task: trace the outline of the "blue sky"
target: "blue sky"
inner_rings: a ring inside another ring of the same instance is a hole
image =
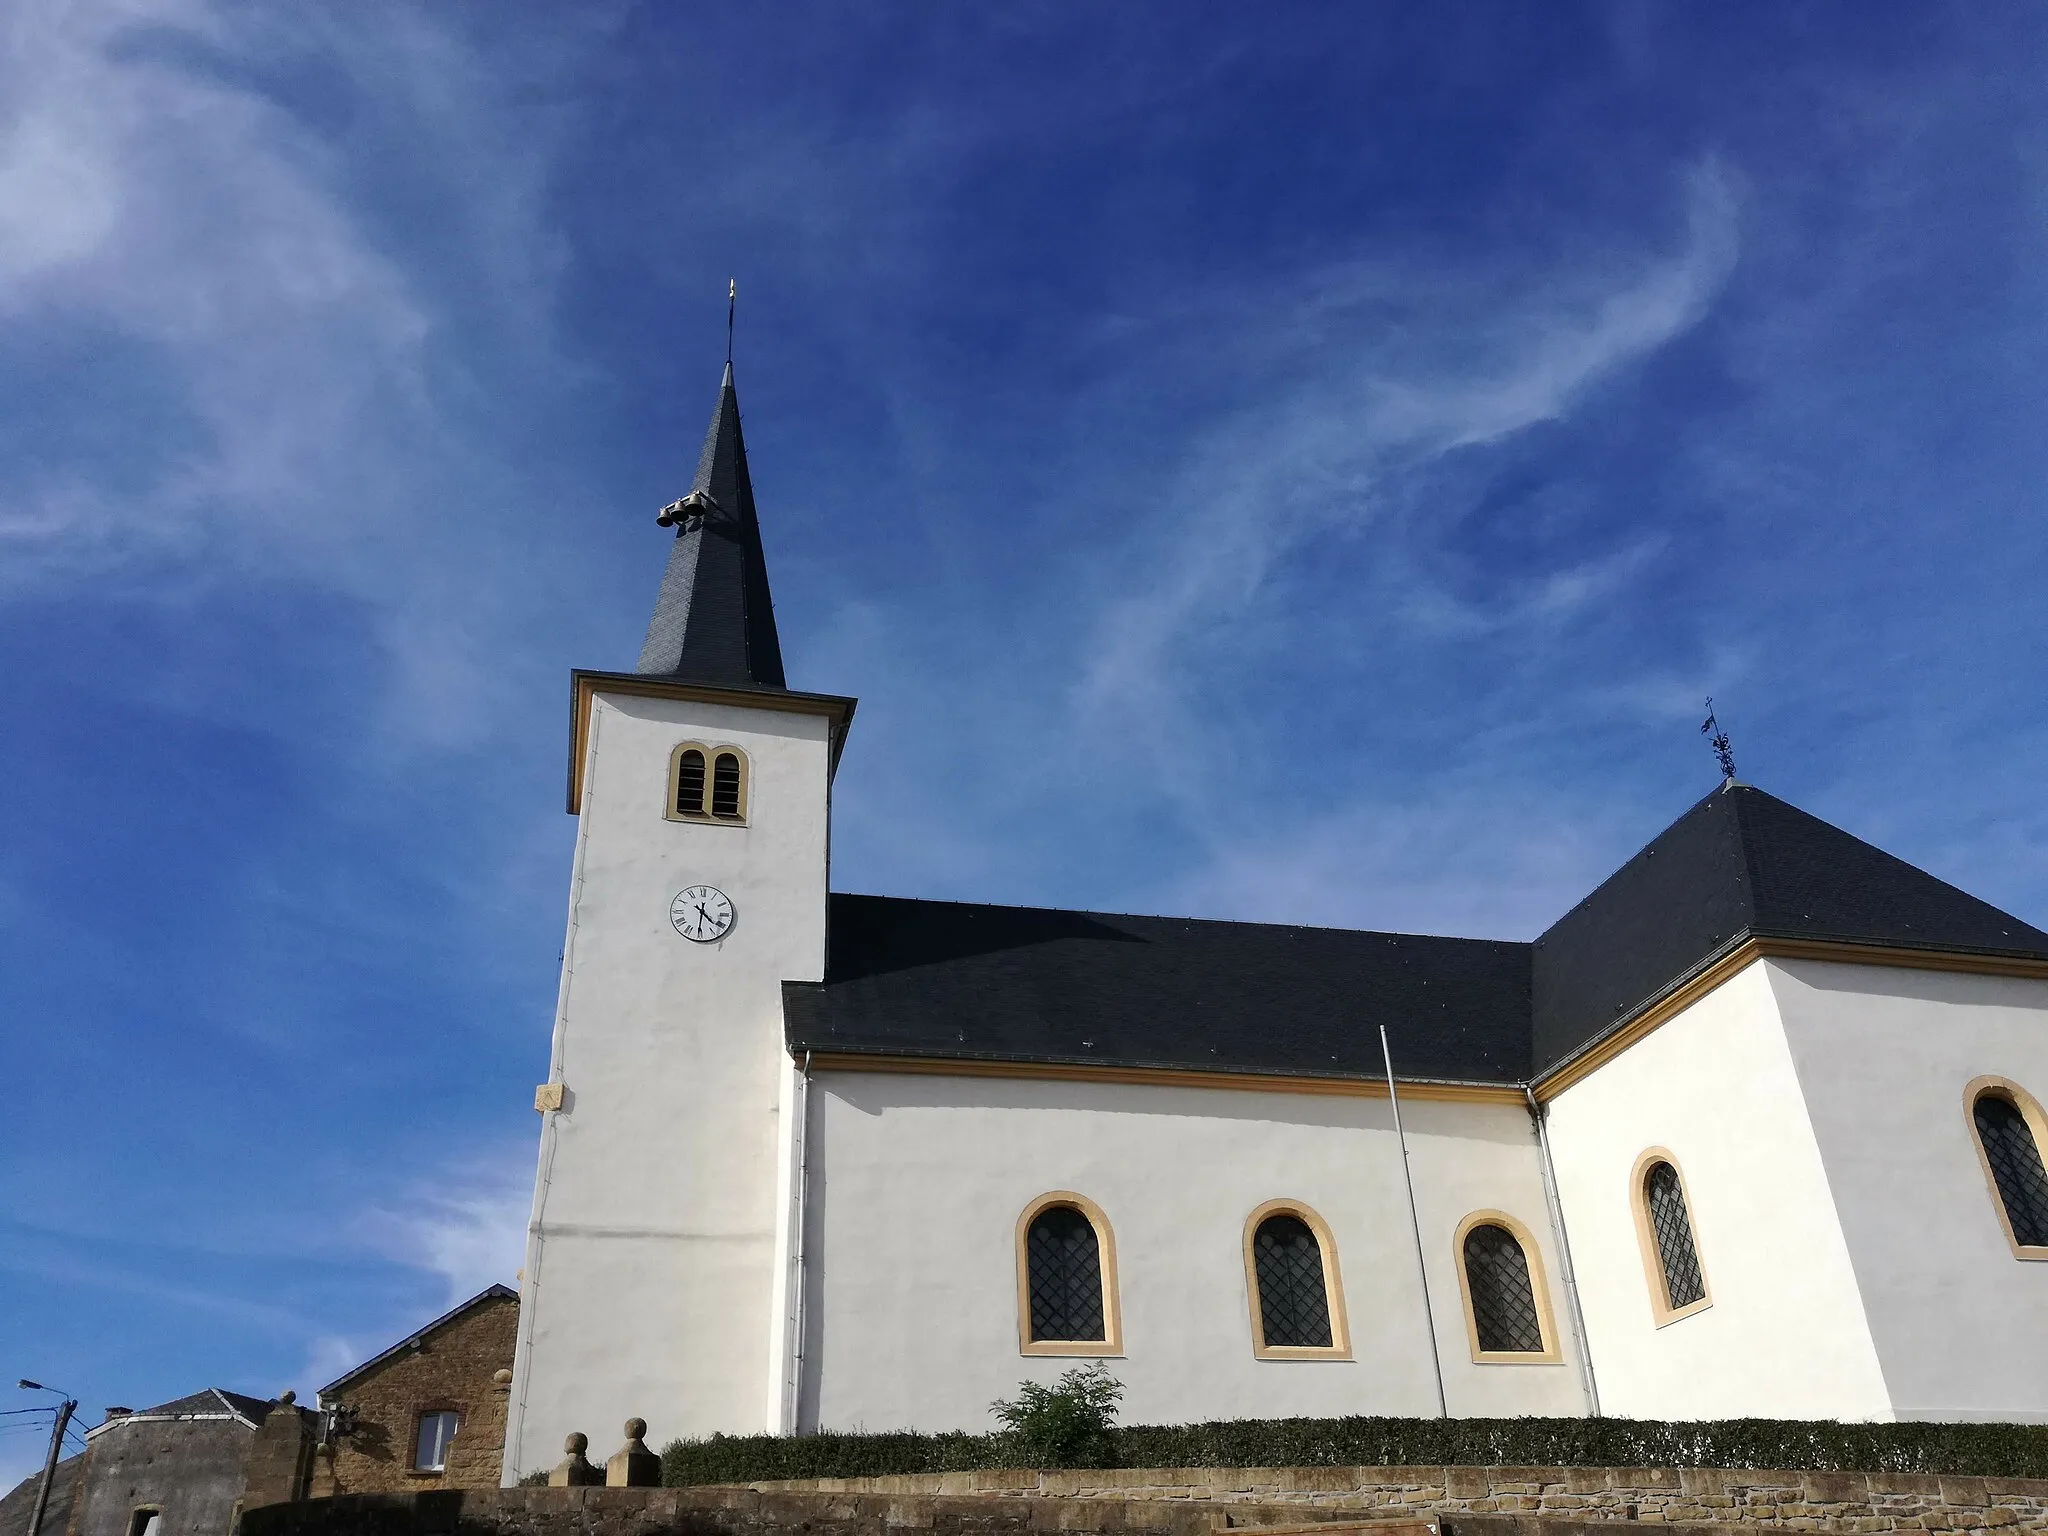
[[[2038,923],[2048,921],[2048,672],[2039,613],[2048,553],[2048,13],[2033,5],[1007,5],[212,5],[203,0],[15,0],[0,50],[0,761],[0,1008],[12,1093],[0,1160],[0,1369],[135,1406],[206,1386],[305,1391],[518,1264],[574,829],[562,810],[568,669],[632,665],[667,550],[652,513],[687,484],[722,362],[725,280],[739,279],[738,378],[791,682],[863,701],[837,789],[837,888],[1527,938],[1716,782],[1699,703],[1714,694],[1745,777]],[[34,1435],[0,1428],[0,1474],[27,1469]]]

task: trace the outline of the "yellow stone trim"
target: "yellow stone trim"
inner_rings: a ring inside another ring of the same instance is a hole
[[[1761,959],[1809,960],[1904,969],[2048,980],[2048,961],[2026,957],[1955,953],[1834,941],[1757,938],[1747,940],[1658,998],[1627,1023],[1536,1081],[1532,1088],[1540,1102],[1554,1098]]]
[[[1975,1123],[1974,1110],[1977,1099],[1988,1094],[2004,1099],[2018,1110],[2033,1136],[2038,1154],[2048,1160],[2048,1117],[2039,1101],[2019,1084],[2000,1076],[1983,1074],[1966,1085],[1963,1098],[1966,1126],[2003,1232],[2015,1258],[2026,1261],[2048,1261],[2048,1246],[2019,1243],[2012,1226],[2010,1215],[1990,1164]]]
[[[1120,1357],[1123,1353],[1115,1241],[1112,1225],[1098,1204],[1073,1191],[1051,1191],[1030,1202],[1019,1216],[1014,1235],[1020,1353],[1027,1356]],[[1097,1239],[1104,1315],[1104,1340],[1056,1341],[1031,1338],[1028,1238],[1031,1225],[1047,1208],[1068,1207],[1080,1212],[1090,1223]]]
[[[1313,1208],[1292,1199],[1275,1199],[1262,1203],[1247,1216],[1243,1230],[1243,1251],[1249,1306],[1251,1339],[1255,1358],[1266,1360],[1352,1360],[1352,1356],[1336,1242],[1327,1223]],[[1264,1221],[1277,1214],[1293,1215],[1310,1227],[1319,1245],[1332,1341],[1330,1346],[1302,1346],[1268,1345],[1265,1341],[1254,1245],[1257,1230]]]
[[[1459,1281],[1471,1360],[1478,1364],[1531,1365],[1557,1364],[1562,1361],[1551,1305],[1547,1276],[1540,1248],[1528,1227],[1511,1215],[1499,1210],[1485,1209],[1469,1213],[1460,1223],[1453,1238],[1453,1260]],[[1467,1235],[1479,1225],[1495,1225],[1509,1232],[1520,1245],[1528,1268],[1530,1282],[1538,1316],[1542,1351],[1483,1351],[1478,1336],[1470,1282],[1463,1249]]]
[[[1083,1082],[1386,1099],[1388,1091],[1384,1080],[1222,1072],[1214,1070],[1123,1066],[1108,1064],[1032,1062],[889,1056],[865,1053],[816,1051],[809,1056],[814,1070],[868,1073]],[[1403,1099],[1488,1103],[1526,1107],[1525,1095],[1515,1086],[1403,1080],[1397,1086]]]
[[[579,815],[588,747],[591,701],[600,694],[667,699],[682,702],[708,703],[775,713],[823,716],[831,723],[830,769],[835,772],[856,703],[852,698],[795,692],[721,688],[629,674],[578,671],[572,674],[571,735],[567,811]]]
[[[1638,1157],[1631,1174],[1631,1203],[1655,1325],[1658,1329],[1712,1307],[1712,1296],[1699,1241],[1697,1220],[1690,1192],[1678,1159],[1666,1148],[1659,1146],[1647,1149]],[[1648,1205],[1647,1176],[1658,1163],[1668,1164],[1677,1176],[1695,1262],[1701,1274],[1702,1298],[1683,1307],[1675,1308],[1670,1303],[1669,1286]]]

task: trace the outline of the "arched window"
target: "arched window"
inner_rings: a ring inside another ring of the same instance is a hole
[[[1484,1211],[1470,1214],[1459,1226],[1455,1247],[1472,1356],[1479,1363],[1554,1363],[1559,1359],[1540,1255],[1523,1224],[1502,1212]]]
[[[1987,1077],[1974,1080],[1965,1092],[1980,1159],[2005,1232],[2016,1258],[2048,1261],[2048,1167],[2044,1167],[2043,1147],[2048,1144],[2048,1122],[2038,1101],[2016,1084],[2001,1078]]]
[[[701,742],[678,743],[671,754],[667,817],[672,820],[739,825],[746,823],[748,806],[748,765],[745,753],[733,745],[713,747]]]
[[[720,819],[735,820],[742,818],[743,767],[741,759],[736,751],[726,750],[718,752],[713,761],[712,814]]]
[[[1638,1158],[1632,1178],[1634,1217],[1656,1324],[1659,1328],[1711,1305],[1698,1251],[1696,1234],[1682,1176],[1670,1152],[1654,1147]]]
[[[706,765],[703,751],[695,746],[686,746],[677,753],[676,792],[674,798],[674,810],[679,816],[698,817],[705,815]]]
[[[1254,1353],[1257,1358],[1350,1358],[1350,1351],[1335,1245],[1326,1222],[1308,1207],[1289,1201],[1272,1201],[1257,1208],[1246,1221],[1244,1240]]]
[[[1016,1230],[1020,1348],[1024,1354],[1112,1356],[1122,1353],[1113,1232],[1105,1215],[1091,1200],[1069,1191],[1055,1191],[1032,1201],[1020,1216]]]

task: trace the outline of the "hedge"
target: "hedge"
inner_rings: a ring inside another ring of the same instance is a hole
[[[1105,1467],[1294,1467],[1348,1465],[1462,1465],[1698,1467],[1923,1473],[2048,1479],[2048,1426],[1995,1423],[1867,1423],[1750,1419],[1689,1422],[1571,1418],[1441,1419],[1352,1417],[1333,1419],[1238,1420],[1176,1426],[1128,1426],[1108,1430]],[[673,1441],[663,1451],[664,1481],[668,1486],[977,1470],[1028,1465],[1016,1435],[896,1432],[730,1437]]]

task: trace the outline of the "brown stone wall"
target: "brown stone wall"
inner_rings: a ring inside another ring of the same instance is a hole
[[[979,1473],[865,1480],[862,1489],[792,1484],[674,1489],[528,1489],[320,1499],[248,1512],[241,1536],[911,1536],[1039,1536],[1059,1532],[1138,1536],[1205,1536],[1231,1528],[1308,1536],[1416,1536],[1433,1525],[1441,1536],[1618,1536],[1654,1530],[1664,1536],[1737,1531],[1915,1532],[2048,1531],[2048,1482],[1876,1474],[1529,1468],[1372,1468],[1191,1471]]]
[[[331,1486],[339,1493],[389,1493],[442,1489],[494,1489],[500,1481],[509,1391],[492,1379],[499,1371],[510,1372],[514,1356],[518,1315],[517,1298],[500,1297],[487,1300],[422,1339],[419,1348],[405,1351],[349,1385],[334,1405],[357,1409],[357,1430],[335,1444],[329,1465],[316,1474],[316,1492]],[[421,1473],[411,1468],[420,1414],[450,1408],[461,1416],[444,1473]]]
[[[1087,1471],[998,1471],[754,1484],[756,1491],[885,1497],[968,1495],[1084,1501],[1183,1501],[1208,1507],[1233,1524],[1269,1523],[1266,1516],[1238,1518],[1239,1507],[1292,1508],[1292,1519],[1325,1519],[1355,1513],[1386,1517],[1419,1515],[1513,1515],[1596,1521],[1684,1522],[1827,1531],[1970,1531],[1996,1526],[2048,1533],[2048,1481],[1906,1474],[1650,1468],[1368,1467],[1091,1470]]]

